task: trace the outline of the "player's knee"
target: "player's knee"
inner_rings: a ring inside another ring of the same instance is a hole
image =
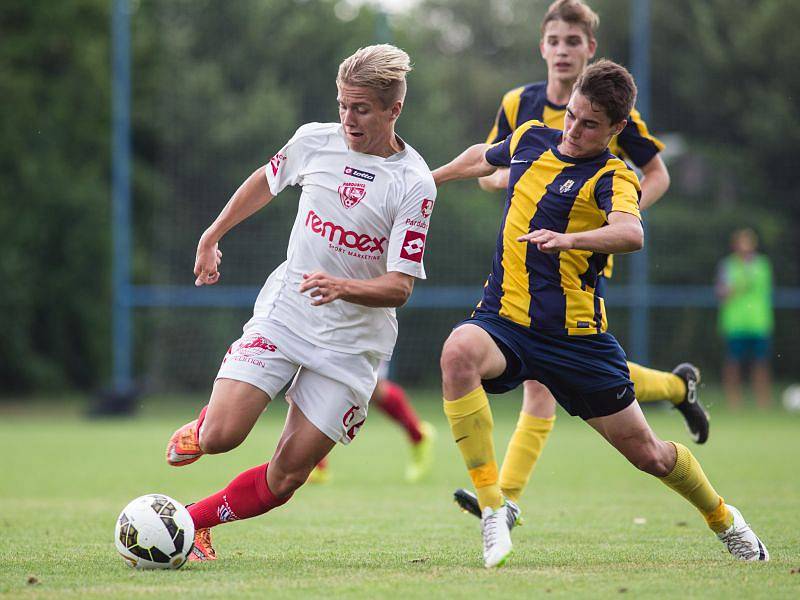
[[[523,411],[527,414],[540,418],[552,418],[555,414],[555,400],[547,387],[536,381],[524,381]]]
[[[231,450],[240,445],[244,438],[222,427],[214,426],[209,423],[205,423],[202,428],[199,435],[199,444],[204,453],[209,454],[220,454]]]
[[[442,350],[440,362],[443,378],[451,380],[457,380],[465,378],[472,377],[478,369],[478,361],[474,351],[474,346],[469,343],[463,336],[459,336],[458,332],[454,332],[447,340],[444,345]]]
[[[309,472],[297,470],[283,470],[278,466],[274,467],[274,459],[270,464],[268,481],[271,493],[280,498],[285,497],[292,494],[307,481]]]
[[[673,465],[670,465],[669,456],[656,444],[649,443],[644,444],[628,457],[631,463],[635,465],[638,469],[651,475],[658,477],[664,477],[671,472]]]

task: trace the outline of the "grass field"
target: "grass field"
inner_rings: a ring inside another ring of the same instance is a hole
[[[702,448],[690,444],[676,412],[653,410],[647,416],[661,436],[690,445],[719,491],[741,510],[771,550],[771,563],[743,565],[729,556],[692,507],[653,478],[637,472],[580,421],[561,414],[522,506],[527,523],[513,532],[515,550],[508,564],[496,572],[482,569],[479,521],[458,512],[451,500],[452,489],[467,484],[466,472],[444,422],[436,394],[416,393],[418,410],[439,428],[436,467],[427,481],[411,487],[401,481],[408,448],[399,428],[375,413],[352,446],[332,452],[333,482],[323,486],[305,486],[288,505],[255,520],[217,527],[214,541],[222,559],[172,572],[137,572],[126,567],[113,548],[114,518],[129,499],[154,490],[188,501],[218,489],[240,471],[268,459],[282,424],[285,404],[276,401],[244,445],[226,456],[207,457],[186,469],[171,469],[163,461],[163,446],[169,434],[195,412],[194,404],[151,400],[135,420],[86,422],[62,404],[16,408],[0,405],[0,597],[153,598],[260,597],[267,598],[490,598],[563,597],[800,598],[800,558],[798,515],[800,511],[800,415],[781,412],[730,414],[714,406],[710,442]],[[512,394],[494,399],[497,445],[501,453],[516,417],[520,396]]]

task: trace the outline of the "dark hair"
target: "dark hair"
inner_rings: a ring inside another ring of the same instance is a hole
[[[570,24],[575,24],[581,27],[590,40],[595,38],[595,33],[599,24],[599,17],[594,11],[581,0],[556,0],[549,7],[541,23],[541,33],[544,35],[546,25],[551,21],[562,20]]]
[[[593,106],[597,105],[606,113],[612,124],[618,123],[629,116],[636,100],[637,90],[633,77],[623,66],[606,59],[600,59],[589,66],[580,74],[574,86],[573,91],[578,91],[590,101]]]

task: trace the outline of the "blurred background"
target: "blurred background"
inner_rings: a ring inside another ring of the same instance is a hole
[[[266,275],[283,260],[298,194],[292,189],[225,238],[221,283],[212,288],[194,289],[192,271],[197,239],[244,178],[271,156],[306,121],[337,121],[335,78],[338,63],[360,46],[388,40],[409,51],[415,66],[398,132],[423,154],[432,169],[487,136],[504,91],[547,76],[538,51],[539,24],[548,0],[434,0],[378,2],[343,0],[91,0],[48,1],[6,0],[0,6],[0,128],[0,231],[5,242],[0,258],[0,401],[72,394],[91,397],[100,392],[122,399],[159,394],[206,394],[227,345],[237,338]],[[664,154],[673,182],[667,194],[646,216],[646,253],[618,258],[608,297],[610,327],[633,359],[664,370],[688,359],[702,368],[706,382],[719,381],[726,346],[719,333],[715,284],[720,260],[729,253],[731,232],[744,227],[753,229],[773,267],[775,324],[771,358],[778,392],[797,378],[800,356],[793,346],[800,328],[800,202],[796,151],[800,136],[800,75],[796,63],[800,40],[789,25],[800,23],[800,3],[795,0],[592,0],[601,19],[597,53],[632,68],[640,87],[639,107],[652,132],[667,144]],[[400,335],[391,374],[402,383],[434,390],[439,383],[438,356],[444,338],[477,302],[489,268],[502,208],[502,195],[486,194],[471,182],[446,187],[437,199],[426,255],[427,281],[418,283],[411,303],[399,311]]]

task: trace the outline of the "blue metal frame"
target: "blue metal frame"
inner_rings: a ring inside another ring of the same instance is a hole
[[[112,383],[115,392],[125,393],[132,388],[132,341],[130,280],[131,268],[131,198],[130,168],[131,164],[130,98],[131,94],[130,57],[130,17],[128,0],[114,0],[111,17],[112,35],[112,227],[113,250],[112,267],[113,291],[112,329],[113,363]]]
[[[629,356],[634,360],[643,364],[649,364],[649,307],[651,303],[649,281],[649,260],[646,242],[645,247],[631,257],[631,283],[629,297],[634,301],[631,305]],[[631,71],[636,81],[638,91],[637,110],[646,118],[650,116],[650,0],[631,0],[630,30],[631,34]],[[647,232],[645,227],[645,241]]]

